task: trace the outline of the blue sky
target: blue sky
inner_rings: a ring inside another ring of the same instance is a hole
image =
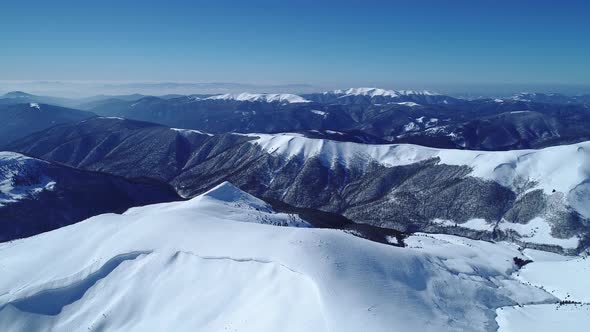
[[[235,82],[270,84],[299,83],[348,86],[365,85],[394,86],[410,86],[450,84],[590,84],[590,5],[588,1],[502,0],[327,1],[315,0],[187,1],[179,0],[157,1],[61,1],[23,1],[4,2],[0,8],[0,80],[156,81]]]

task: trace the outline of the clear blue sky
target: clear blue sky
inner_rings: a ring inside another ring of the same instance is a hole
[[[343,86],[415,83],[533,83],[590,84],[590,3],[582,0],[445,0],[379,1],[282,0],[138,1],[111,0],[89,1],[23,1],[4,1],[0,6],[0,80],[58,80],[161,81],[339,84]]]

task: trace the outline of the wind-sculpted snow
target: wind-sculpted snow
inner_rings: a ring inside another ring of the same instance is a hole
[[[495,331],[495,309],[522,303],[544,303],[555,298],[539,289],[522,284],[510,275],[516,269],[512,257],[523,257],[514,245],[488,243],[449,236],[439,239],[418,235],[407,249],[371,242],[336,230],[271,226],[245,221],[250,210],[261,208],[245,194],[239,195],[228,183],[190,201],[154,205],[134,209],[122,215],[101,215],[79,223],[33,237],[0,245],[0,265],[3,271],[0,283],[0,331],[38,330],[213,331],[231,330],[261,331]],[[47,294],[61,297],[65,291],[67,299],[52,300],[54,307],[46,307]],[[242,202],[244,212],[240,220],[237,206],[230,203]]]
[[[66,284],[56,287],[57,282],[53,282],[48,286],[52,288],[42,290],[42,291],[8,303],[4,306],[12,306],[21,311],[41,315],[50,315],[54,316],[59,314],[65,306],[69,305],[81,299],[87,291],[102,279],[106,278],[109,274],[125,261],[137,259],[140,255],[149,254],[146,252],[133,252],[131,253],[118,255],[109,260],[97,270],[78,280],[70,284]]]

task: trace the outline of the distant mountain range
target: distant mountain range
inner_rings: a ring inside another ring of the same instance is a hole
[[[509,98],[467,100],[450,97],[427,91],[398,91],[373,88],[356,88],[300,96],[291,94],[257,94],[253,93],[185,96],[171,95],[159,97],[138,95],[116,96],[99,96],[75,100],[31,95],[23,92],[9,93],[0,98],[0,118],[6,125],[0,129],[0,142],[6,143],[52,126],[95,116],[118,117],[158,123],[166,126],[215,133],[235,132],[252,133],[300,132],[308,135],[374,143],[409,143],[441,148],[492,150],[505,150],[544,147],[590,140],[590,104],[588,96],[567,96],[555,94],[519,94]]]

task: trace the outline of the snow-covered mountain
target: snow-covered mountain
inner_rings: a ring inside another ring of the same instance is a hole
[[[52,330],[57,331],[91,330],[160,331],[221,331],[225,330],[268,331],[490,331],[506,327],[503,314],[496,321],[496,312],[525,304],[533,311],[537,305],[555,305],[561,298],[519,280],[517,260],[529,259],[516,246],[464,239],[455,236],[417,234],[407,239],[408,247],[402,248],[371,242],[337,230],[286,227],[258,224],[257,213],[275,215],[271,210],[260,211],[260,202],[226,183],[188,201],[153,205],[132,209],[121,215],[110,214],[97,216],[80,223],[26,239],[0,245],[0,265],[3,271],[0,280],[0,331]],[[578,324],[589,322],[589,313],[580,310]]]
[[[49,191],[53,190],[56,183],[51,179],[42,175],[37,176],[33,179],[27,175],[34,174],[43,162],[35,159],[26,157],[20,154],[9,152],[0,152],[0,207],[28,198],[32,198],[44,191]]]
[[[435,96],[440,94],[433,92],[425,90],[387,90],[379,88],[352,88],[345,90],[336,90],[329,92],[324,92],[325,95],[333,94],[343,96],[367,96],[371,97],[382,96],[389,97],[412,96],[416,95],[425,96]]]
[[[151,181],[132,181],[111,175],[79,170],[10,152],[0,152],[0,242],[33,235],[77,222],[99,213],[122,212],[130,207],[180,199],[169,186]]]
[[[243,93],[238,94],[227,94],[217,95],[205,98],[205,100],[222,100],[237,101],[260,102],[267,102],[271,103],[275,102],[284,103],[309,103],[310,101],[305,99],[300,96],[292,94],[261,94]]]
[[[353,88],[342,90],[342,89],[307,95],[304,96],[311,100],[322,103],[351,105],[355,104],[359,105],[368,104],[385,104],[397,102],[413,102],[419,104],[446,104],[459,102],[457,99],[426,90],[389,90],[378,88],[370,88],[362,87],[360,88]]]
[[[515,234],[520,242],[553,245],[571,249],[578,247],[590,233],[578,234],[570,233],[573,229],[587,223],[590,219],[590,141],[572,145],[552,147],[539,150],[521,150],[501,152],[487,152],[428,148],[415,145],[371,145],[306,138],[300,135],[286,134],[265,135],[257,134],[255,140],[248,142],[256,145],[271,154],[280,156],[284,159],[317,160],[327,167],[337,170],[339,166],[354,171],[366,172],[376,163],[386,168],[394,168],[420,164],[434,160],[439,165],[467,167],[469,171],[466,176],[496,183],[516,194],[515,206],[499,220],[473,219],[467,220],[463,223],[435,220],[431,222],[453,227],[463,227],[477,231],[489,231],[500,230]],[[574,212],[573,217],[580,219],[559,230],[566,224],[559,216],[568,211]],[[518,223],[509,223],[517,214],[527,219]],[[518,207],[518,202],[529,203],[537,201],[537,206]],[[396,200],[395,195],[385,195]],[[524,217],[523,213],[531,215]]]
[[[38,157],[93,171],[105,172],[129,178],[144,176],[168,182],[184,197],[193,197],[224,181],[230,181],[243,190],[266,200],[276,200],[296,207],[325,211],[341,215],[353,221],[405,232],[423,231],[448,233],[495,241],[506,240],[557,252],[578,253],[589,247],[589,204],[588,186],[590,158],[588,142],[542,149],[493,152],[428,148],[409,144],[363,144],[306,137],[300,134],[233,134],[215,135],[199,132],[187,132],[147,123],[120,119],[94,118],[75,125],[59,126],[29,137],[10,148]]]
[[[102,116],[119,117],[162,124],[170,127],[191,129],[214,133],[238,132],[243,133],[308,132],[315,130],[359,134],[392,143],[410,143],[442,148],[485,150],[506,150],[543,147],[562,144],[567,144],[590,140],[590,105],[575,103],[562,104],[518,101],[507,98],[500,102],[491,99],[463,100],[426,91],[402,90],[398,91],[373,88],[355,88],[307,95],[272,94],[242,94],[171,96],[124,96],[95,100],[79,105],[80,108]]]

